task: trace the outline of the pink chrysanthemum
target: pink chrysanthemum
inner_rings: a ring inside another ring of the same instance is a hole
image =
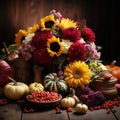
[[[86,52],[86,48],[85,45],[79,42],[76,42],[72,44],[68,50],[68,60],[72,62],[76,60],[81,60],[81,61],[85,60],[87,51]]]
[[[40,48],[42,49],[36,49],[34,52],[34,59],[37,63],[41,64],[45,64],[50,62],[52,58],[50,57],[47,51],[47,49],[43,48],[44,49]]]
[[[62,31],[62,38],[64,39],[68,39],[73,42],[75,42],[80,39],[81,35],[80,31],[76,28],[72,27],[64,29]]]
[[[97,60],[100,59],[101,53],[97,51],[96,46],[94,43],[89,43],[91,44],[85,44],[87,51],[87,56],[91,59]]]
[[[44,46],[45,47],[48,39],[51,38],[52,38],[52,36],[51,32],[47,31],[43,31],[39,32],[36,32],[34,37],[32,39],[32,44],[34,47],[38,49],[39,48]]]
[[[84,39],[86,42],[95,42],[95,34],[92,30],[92,29],[89,28],[85,26],[85,28],[84,26],[81,32],[81,35]]]

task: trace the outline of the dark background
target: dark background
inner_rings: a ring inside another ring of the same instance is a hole
[[[120,33],[120,20],[119,15],[120,7],[118,3],[118,0],[3,0],[5,1],[0,1],[0,49],[2,49],[2,44],[4,41],[8,45],[15,42],[14,41],[15,37],[15,33],[20,29],[25,29],[28,27],[33,26],[34,23],[39,23],[40,18],[45,16],[48,15],[51,10],[54,9],[62,13],[62,15],[68,17],[72,19],[79,20],[85,18],[87,21],[87,26],[91,28],[92,28],[96,35],[96,42],[95,40],[96,45],[102,46],[102,49],[100,50],[102,54],[101,59],[102,60],[106,62],[110,62],[113,60],[117,60],[119,63],[120,59],[120,48],[119,43],[120,37],[119,39]]]

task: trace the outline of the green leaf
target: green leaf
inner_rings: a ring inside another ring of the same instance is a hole
[[[8,46],[9,53],[10,52],[16,51],[14,50],[17,48],[16,44],[12,44]]]

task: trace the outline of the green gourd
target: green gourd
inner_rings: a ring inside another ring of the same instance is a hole
[[[47,74],[44,78],[44,84],[43,82],[45,90],[52,91],[56,92],[63,95],[67,93],[68,87],[65,81],[60,79],[59,78],[56,73],[51,73]]]

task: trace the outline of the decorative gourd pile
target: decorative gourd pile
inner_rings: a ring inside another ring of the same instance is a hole
[[[92,83],[99,75],[103,71],[107,69],[111,71],[113,76],[119,79],[120,79],[120,71],[119,66],[113,66],[113,63],[110,67],[109,65],[104,66],[100,60],[99,61],[101,53],[97,51],[101,48],[95,44],[95,33],[86,25],[86,21],[82,19],[80,23],[75,21],[68,18],[62,16],[60,12],[56,12],[55,10],[51,10],[50,15],[44,17],[40,19],[40,24],[35,24],[31,27],[30,27],[25,30],[20,29],[15,35],[15,44],[9,45],[8,49],[4,43],[4,48],[7,54],[7,55],[3,58],[13,64],[17,58],[18,62],[21,57],[23,61],[28,62],[32,61],[32,68],[34,75],[33,81],[31,83],[27,84],[28,79],[22,80],[26,82],[21,82],[17,80],[18,79],[14,80],[14,74],[15,72],[6,61],[0,61],[0,86],[4,91],[4,95],[10,99],[14,100],[18,100],[23,98],[27,95],[36,93],[41,91],[45,91],[54,92],[63,96],[60,104],[62,108],[66,109],[70,107],[74,107],[77,113],[86,113],[89,107],[84,103],[86,102],[80,101],[80,97],[83,93],[79,90],[79,96],[77,96],[73,89],[84,89],[84,99],[87,95],[87,101],[91,95],[92,101],[97,100],[92,98],[96,95],[96,98],[103,98],[103,94],[98,91],[97,92],[92,90],[86,93],[84,88],[91,87]],[[9,82],[11,81],[7,77],[12,78],[13,82]],[[18,67],[21,72],[22,71],[22,67]],[[48,71],[46,66],[50,66]],[[106,101],[103,100],[102,104]],[[23,75],[19,73],[19,76]],[[18,69],[14,69],[17,71]],[[99,104],[100,106],[100,101]]]

